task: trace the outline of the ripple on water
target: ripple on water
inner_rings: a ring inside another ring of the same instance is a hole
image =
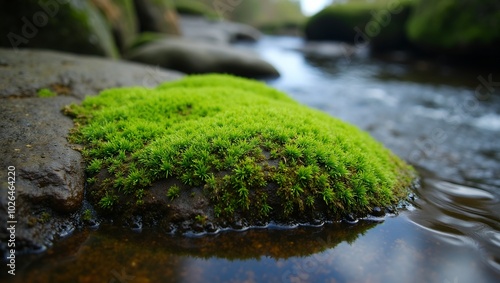
[[[417,193],[419,197],[414,205],[419,208],[410,216],[412,222],[424,229],[431,232],[438,240],[453,245],[475,247],[480,253],[485,263],[498,272],[500,268],[500,219],[498,213],[500,209],[500,202],[498,196],[487,190],[430,178],[425,178],[421,187],[417,188]]]

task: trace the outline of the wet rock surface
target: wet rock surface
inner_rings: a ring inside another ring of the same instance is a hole
[[[182,74],[132,63],[128,63],[47,51],[31,50],[15,51],[0,48],[0,125],[1,179],[7,181],[7,166],[15,166],[16,210],[15,216],[18,221],[16,229],[16,247],[18,251],[32,251],[42,249],[55,239],[70,234],[80,223],[79,212],[82,208],[84,196],[84,166],[82,158],[75,145],[70,144],[66,138],[73,125],[72,120],[62,114],[61,109],[68,104],[76,103],[86,95],[92,95],[105,88],[135,85],[149,87],[154,86],[160,82],[180,78]],[[0,198],[0,215],[2,223],[6,223],[8,203],[7,194],[3,192]],[[45,98],[38,97],[37,92],[43,88],[48,88],[58,96]],[[3,226],[0,235],[2,242],[0,250],[5,251],[8,235]],[[0,182],[0,191],[7,192],[7,182]]]
[[[36,97],[38,89],[48,88],[60,95],[66,95],[81,99],[90,94],[95,94],[106,88],[136,85],[147,87],[153,87],[161,82],[180,78],[183,74],[173,71],[164,71],[154,67],[128,62],[105,60],[101,58],[75,55],[51,51],[33,50],[20,50],[0,49],[0,98],[15,97]]]

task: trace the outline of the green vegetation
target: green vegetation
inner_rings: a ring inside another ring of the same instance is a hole
[[[195,0],[174,0],[174,4],[177,12],[180,14],[198,16],[204,16],[210,18],[214,18],[217,16],[213,10],[211,5],[206,4],[208,3],[203,3],[203,1]]]
[[[210,200],[215,216],[230,218],[237,214],[255,218],[269,219],[276,218],[285,219],[320,213],[338,218],[349,213],[366,214],[375,206],[389,206],[405,196],[414,176],[411,168],[368,135],[355,127],[321,112],[299,104],[286,95],[259,82],[225,75],[198,75],[163,84],[154,89],[136,87],[104,90],[99,96],[86,98],[81,105],[71,105],[64,110],[77,121],[70,140],[86,145],[83,154],[89,165],[87,172],[98,177],[93,194],[97,196],[101,208],[111,209],[116,206],[130,206],[130,203],[120,203],[121,196],[135,196],[139,199],[146,198],[152,185],[163,180],[178,182],[187,191],[203,187],[203,192]],[[179,194],[180,188],[171,185],[164,193],[173,201]]]
[[[167,196],[170,200],[174,200],[175,198],[179,197],[180,192],[180,188],[176,185],[174,185],[170,187],[167,192]]]
[[[84,54],[105,56],[117,58],[118,52],[111,33],[111,28],[96,8],[88,1],[66,1],[62,4],[32,0],[24,1],[7,1],[2,3],[2,25],[0,25],[0,46],[12,48],[32,48],[49,49]]]
[[[83,213],[82,214],[82,220],[87,222],[91,221],[93,216],[92,215],[92,211],[89,209],[85,209]]]
[[[451,0],[434,1],[428,0],[419,0],[407,27],[408,36],[414,42],[422,46],[443,49],[459,48],[461,49],[473,47],[484,46],[500,42],[500,2],[495,0],[476,1],[472,0],[455,1]]]
[[[114,206],[117,201],[118,197],[107,191],[106,191],[104,196],[103,196],[99,202],[99,206],[104,209],[108,210],[112,210]]]
[[[57,94],[51,90],[47,88],[41,88],[43,89],[39,89],[37,93],[38,97],[43,98],[53,97],[57,96]]]
[[[305,32],[308,39],[313,40],[329,40],[340,41],[355,44],[363,43],[374,40],[377,46],[389,48],[396,48],[406,43],[405,26],[412,6],[413,1],[409,0],[393,1],[395,0],[378,0],[376,1],[351,1],[341,4],[335,4],[327,7],[309,19],[305,28]]]
[[[310,18],[306,24],[305,33],[307,38],[311,40],[331,40],[357,44],[369,42],[373,50],[378,51],[413,48],[417,47],[432,54],[461,55],[468,55],[473,59],[480,57],[490,58],[495,55],[500,45],[500,2],[493,0],[480,1],[468,0],[461,1],[447,0],[440,1],[424,0],[406,0],[398,1],[394,0],[358,1],[351,0],[346,3],[331,5]]]
[[[376,3],[348,3],[333,5],[327,7],[311,17],[306,24],[305,31],[306,37],[311,40],[330,40],[354,43],[357,32],[354,28],[357,27],[362,30],[371,19],[372,17],[371,11],[379,8],[380,4]]]

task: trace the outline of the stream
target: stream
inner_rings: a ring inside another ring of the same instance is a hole
[[[416,188],[414,200],[396,214],[389,214],[382,218],[371,217],[352,224],[342,222],[326,224],[318,227],[273,227],[249,229],[244,231],[225,231],[208,235],[175,236],[159,231],[144,230],[136,232],[105,225],[98,229],[81,231],[61,240],[43,254],[25,255],[20,258],[15,282],[440,282],[444,283],[499,282],[500,274],[500,72],[485,69],[450,66],[409,58],[402,54],[375,58],[369,57],[361,50],[349,56],[304,52],[305,43],[300,38],[268,36],[254,44],[245,44],[240,47],[251,49],[276,66],[282,75],[279,79],[268,81],[270,85],[284,91],[302,103],[321,110],[360,127],[415,167],[421,176],[420,186]],[[332,50],[341,50],[342,46],[332,46]]]

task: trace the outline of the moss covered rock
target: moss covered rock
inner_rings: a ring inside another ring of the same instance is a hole
[[[388,51],[409,49],[414,48],[408,38],[406,30],[406,26],[414,7],[414,1],[408,0],[404,1],[400,0],[397,6],[387,6],[374,12],[370,21],[374,25],[378,27],[380,31],[373,34],[374,36],[369,37],[369,42],[371,49],[377,52],[383,52]],[[364,32],[369,32],[366,25]]]
[[[438,1],[424,0],[420,0],[416,6],[413,14],[407,25],[407,30],[409,38],[416,44],[423,48],[437,53],[468,54],[476,57],[495,55],[490,59],[495,59],[500,45],[500,2],[495,0],[486,0],[482,1],[466,0],[459,1],[449,0]],[[485,55],[484,51],[489,51]]]
[[[348,215],[365,216],[375,207],[389,207],[406,197],[414,175],[413,169],[368,135],[355,127],[321,112],[299,104],[284,94],[261,83],[225,75],[189,76],[179,81],[163,84],[155,89],[135,88],[109,89],[94,97],[88,97],[82,104],[67,107],[65,112],[76,118],[76,127],[70,139],[86,146],[82,153],[86,157],[90,199],[101,212],[108,212],[115,218],[167,225],[182,224],[199,231],[227,225],[238,228],[275,221],[284,223],[339,220]]]
[[[355,27],[362,28],[369,22],[372,16],[370,12],[374,9],[374,4],[362,4],[356,3],[354,4],[348,4],[332,5],[327,7],[311,17],[307,22],[305,28],[305,34],[307,39],[312,40],[326,40],[339,41],[353,43],[357,34]]]
[[[25,48],[23,47],[49,49],[84,54],[117,57],[118,53],[108,24],[95,7],[85,0],[63,1],[47,1],[28,0],[24,1],[4,1],[0,13],[2,20],[0,26],[0,46],[16,48]]]
[[[346,42],[352,44],[360,44],[369,43],[375,50],[380,51],[398,49],[406,47],[408,44],[405,27],[410,13],[413,6],[413,0],[378,0],[367,2],[350,2],[342,4],[331,5],[310,18],[306,25],[305,31],[306,37],[310,40],[329,40]]]

